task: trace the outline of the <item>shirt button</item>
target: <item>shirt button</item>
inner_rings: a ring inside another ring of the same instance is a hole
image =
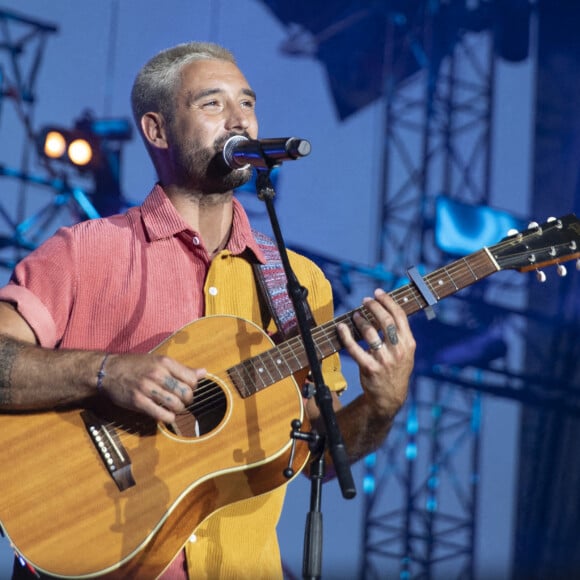
[[[209,288],[209,294],[213,296],[216,296],[218,294],[218,290],[217,288],[212,286],[212,287]]]
[[[196,246],[198,246],[200,243],[200,239],[196,236],[194,236],[192,240],[193,244]]]

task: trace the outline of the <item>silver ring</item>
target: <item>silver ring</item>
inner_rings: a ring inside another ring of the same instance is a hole
[[[398,344],[399,340],[396,328],[394,324],[390,324],[392,325],[388,325],[386,330],[388,339],[391,344],[394,345]]]
[[[382,340],[378,339],[378,340],[371,343],[369,343],[369,349],[373,351],[376,351],[383,347],[384,344]]]

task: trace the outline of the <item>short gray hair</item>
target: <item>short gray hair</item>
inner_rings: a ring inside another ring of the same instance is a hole
[[[139,72],[134,82],[131,94],[131,103],[134,119],[140,131],[140,120],[145,113],[152,111],[161,113],[169,123],[173,115],[173,99],[174,91],[182,67],[195,60],[214,59],[226,61],[236,64],[235,58],[231,52],[222,46],[208,42],[191,42],[178,45],[160,52],[146,63]]]

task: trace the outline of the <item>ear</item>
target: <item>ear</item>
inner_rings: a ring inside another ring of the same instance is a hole
[[[146,140],[154,147],[165,149],[167,148],[167,142],[165,128],[165,122],[163,117],[160,113],[150,112],[144,114],[141,119],[141,126],[143,134]]]

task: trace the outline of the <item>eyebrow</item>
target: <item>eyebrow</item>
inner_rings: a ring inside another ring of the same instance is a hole
[[[219,88],[207,88],[209,89],[204,89],[194,94],[190,92],[188,94],[188,104],[193,103],[208,96],[211,96],[216,94],[220,94],[224,92],[224,90]],[[255,100],[258,99],[254,90],[246,88],[241,91],[243,95],[248,96]]]

